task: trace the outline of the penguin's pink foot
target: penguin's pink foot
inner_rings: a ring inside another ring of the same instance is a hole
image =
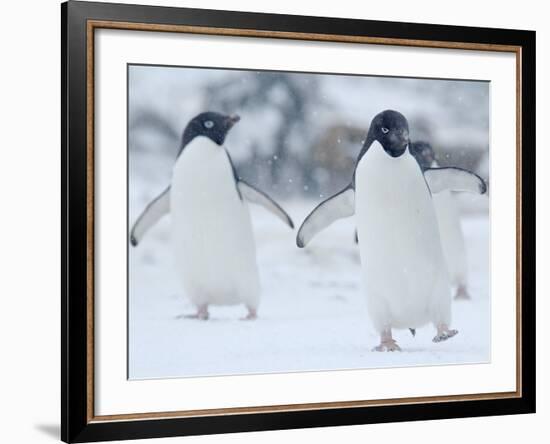
[[[386,330],[382,331],[381,336],[381,343],[372,350],[375,351],[382,352],[387,351],[385,352],[401,351],[400,347],[398,346],[396,342],[392,337],[391,327],[386,329]]]
[[[469,294],[465,285],[459,285],[456,291],[454,299],[457,300],[470,300],[471,298]]]
[[[373,351],[384,352],[402,351],[401,350],[401,349],[398,345],[395,340],[392,339],[387,341],[382,341],[379,345],[373,348]]]
[[[198,313],[188,315],[178,316],[178,318],[193,319],[204,320],[208,320],[209,318],[208,305],[203,305],[205,306],[199,306],[197,312]]]
[[[453,329],[449,329],[445,324],[442,324],[437,327],[437,333],[434,337],[432,341],[436,343],[442,342],[446,340],[451,338],[457,334],[458,334],[458,330]]]
[[[257,318],[257,310],[255,309],[248,308],[248,314],[244,317],[240,319],[244,321],[256,320]]]

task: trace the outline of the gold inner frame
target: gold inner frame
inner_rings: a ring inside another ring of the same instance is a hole
[[[475,43],[388,38],[257,30],[123,22],[115,21],[87,20],[87,27],[87,217],[87,423],[95,422],[212,416],[329,409],[447,402],[517,398],[522,396],[522,352],[521,345],[522,293],[521,288],[522,268],[522,241],[521,237],[522,221],[521,209],[522,185],[522,143],[521,132],[522,110],[521,103],[522,79],[521,75],[522,61],[522,46]],[[397,398],[389,399],[258,406],[160,412],[137,413],[96,416],[94,412],[94,211],[94,31],[98,28],[143,31],[188,33],[194,34],[336,42],[431,48],[454,49],[514,53],[516,57],[516,390],[512,392],[480,393],[457,395]]]

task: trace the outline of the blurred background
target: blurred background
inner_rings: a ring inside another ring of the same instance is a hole
[[[354,164],[373,116],[385,109],[394,109],[403,113],[409,121],[412,141],[428,141],[434,146],[440,166],[455,165],[472,170],[489,180],[488,146],[489,142],[489,82],[357,76],[150,66],[131,65],[129,69],[129,142],[131,179],[141,182],[159,182],[163,185],[168,183],[183,129],[190,119],[200,112],[208,110],[240,115],[242,120],[231,132],[226,142],[240,175],[277,197],[289,198],[296,197],[315,198],[336,192],[350,181]]]

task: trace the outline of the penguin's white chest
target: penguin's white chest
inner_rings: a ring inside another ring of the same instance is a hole
[[[364,282],[370,315],[378,328],[389,326],[397,328],[417,327],[429,321],[433,316],[431,308],[438,292],[445,293],[444,282],[448,281],[442,255],[437,222],[430,194],[420,169],[408,150],[401,157],[393,158],[386,154],[379,142],[374,142],[359,162],[356,172],[356,215]]]
[[[467,270],[465,243],[460,221],[460,215],[455,198],[448,189],[432,196],[439,226],[442,246],[452,283],[457,286],[466,284]]]
[[[187,296],[196,304],[231,304],[246,303],[250,305],[256,305],[259,289],[255,247],[250,217],[247,206],[241,199],[237,190],[232,168],[225,149],[213,143],[209,138],[198,137],[186,146],[177,161],[173,171],[170,207],[172,218],[172,238],[175,251],[177,271],[181,278]]]

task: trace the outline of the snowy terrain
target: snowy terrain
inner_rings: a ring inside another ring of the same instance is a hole
[[[138,248],[130,248],[129,256],[129,374],[132,379],[365,368],[395,366],[476,363],[490,361],[489,217],[487,196],[460,196],[469,263],[471,301],[453,302],[453,327],[460,331],[459,335],[446,342],[436,344],[431,341],[435,331],[432,326],[421,327],[414,338],[408,331],[395,331],[394,336],[404,351],[397,353],[382,353],[370,351],[380,340],[371,327],[361,286],[359,268],[359,251],[353,240],[354,227],[353,218],[340,221],[315,238],[306,250],[295,247],[295,233],[262,208],[251,207],[263,290],[258,320],[254,321],[240,321],[247,312],[243,306],[210,308],[210,321],[184,319],[182,315],[193,313],[195,309],[185,298],[181,291],[169,242],[169,216],[155,227]],[[298,226],[317,202],[296,200],[282,203]],[[148,190],[135,194],[130,206],[130,223],[134,220],[154,193]]]

